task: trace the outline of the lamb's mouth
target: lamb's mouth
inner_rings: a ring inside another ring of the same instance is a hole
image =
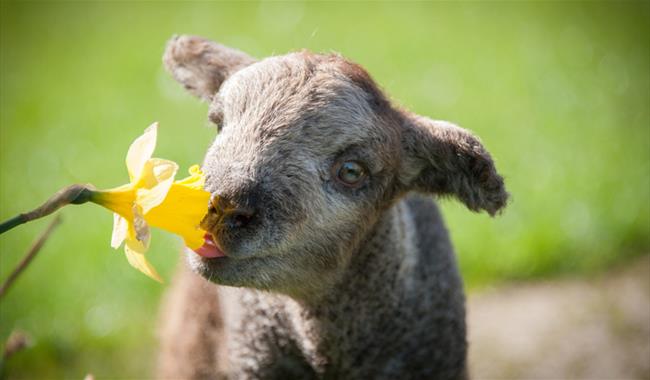
[[[226,253],[223,251],[215,241],[213,237],[209,232],[204,235],[204,244],[200,247],[193,250],[195,253],[205,259],[211,259],[222,258],[227,257]]]
[[[249,284],[246,280],[251,264],[254,266],[261,258],[255,257],[240,257],[235,253],[228,252],[224,251],[219,242],[213,235],[207,233],[204,237],[204,244],[200,247],[193,250],[188,247],[185,247],[188,263],[192,271],[201,276],[207,280],[219,285],[234,286],[246,286]]]

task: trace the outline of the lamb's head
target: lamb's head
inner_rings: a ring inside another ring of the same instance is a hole
[[[206,188],[214,195],[202,226],[211,233],[226,257],[207,258],[189,252],[190,266],[205,277],[219,284],[274,290],[296,295],[322,290],[342,273],[355,249],[384,210],[409,189],[456,196],[474,210],[486,209],[491,215],[504,206],[507,194],[489,155],[471,134],[448,123],[432,121],[394,108],[361,67],[335,55],[322,55],[300,52],[256,61],[243,53],[197,37],[181,36],[170,40],[164,58],[165,66],[189,91],[210,102],[209,119],[221,129],[204,160],[203,169],[207,176]]]

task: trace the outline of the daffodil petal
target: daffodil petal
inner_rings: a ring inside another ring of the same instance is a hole
[[[150,240],[150,230],[148,225],[144,217],[140,207],[136,204],[134,204],[132,209],[133,213],[133,230],[135,239],[143,245],[145,250],[148,249],[149,244]]]
[[[161,276],[157,272],[155,268],[151,265],[145,257],[144,251],[140,251],[132,247],[128,240],[126,245],[125,243],[125,252],[128,262],[135,268],[142,272],[142,273],[155,280],[162,283],[163,282]]]
[[[144,187],[137,189],[136,203],[141,207],[143,215],[147,214],[151,209],[161,204],[166,197],[168,192],[174,181],[175,176],[178,170],[178,165],[172,161],[162,159],[152,158],[146,162],[141,173],[140,183]]]
[[[205,176],[199,166],[200,165],[194,165],[190,167],[189,172],[190,176],[176,182],[175,184],[186,186],[195,189],[203,189],[205,184]]]
[[[128,221],[123,217],[117,213],[114,213],[114,217],[113,230],[111,240],[111,247],[117,249],[123,242],[127,236],[128,232]]]
[[[156,122],[147,128],[142,136],[138,137],[131,145],[128,151],[126,159],[126,164],[131,182],[137,182],[144,167],[146,162],[151,158],[156,145],[158,123]]]

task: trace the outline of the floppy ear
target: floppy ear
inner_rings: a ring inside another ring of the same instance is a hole
[[[492,216],[506,205],[508,194],[505,189],[503,178],[497,172],[491,157],[478,140],[469,132],[448,122],[438,121],[415,115],[407,115],[404,125],[402,142],[404,153],[402,176],[400,180],[406,189],[457,197],[472,211],[486,210]]]
[[[212,97],[216,94],[224,80],[237,71],[255,62],[255,60],[243,52],[221,45],[217,43],[197,36],[182,35],[173,37],[167,44],[163,58],[163,62],[166,68],[173,76],[179,82],[191,93],[207,101],[211,101]]]

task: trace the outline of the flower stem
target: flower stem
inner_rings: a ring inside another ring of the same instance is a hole
[[[51,214],[62,207],[69,204],[82,204],[88,202],[92,195],[94,190],[92,186],[75,184],[64,188],[56,193],[42,205],[35,209],[26,213],[20,214],[1,223],[0,224],[0,234],[1,234],[19,225]]]

